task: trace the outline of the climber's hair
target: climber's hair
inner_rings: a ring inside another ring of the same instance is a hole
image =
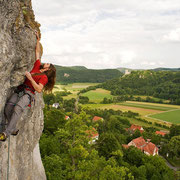
[[[44,86],[43,91],[48,94],[48,93],[52,93],[52,91],[56,81],[56,69],[54,65],[52,64],[50,64],[49,69],[46,71],[42,73],[35,73],[31,75],[34,76],[41,75],[45,74],[46,75],[48,79],[48,83]],[[40,69],[43,69],[43,65],[40,65]]]
[[[44,87],[44,92],[47,93],[52,93],[52,91],[56,81],[56,69],[54,65],[52,64],[50,64],[49,70],[45,71],[44,73],[48,78],[48,82]]]

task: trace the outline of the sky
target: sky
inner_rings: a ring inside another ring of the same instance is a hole
[[[32,0],[32,4],[36,19],[41,25],[41,30],[42,36],[41,41],[44,51],[42,62],[46,62],[64,66],[84,66],[93,69],[109,69],[121,67],[136,69],[148,69],[160,67],[176,68],[180,68],[180,0]]]

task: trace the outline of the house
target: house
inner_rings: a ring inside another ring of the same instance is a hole
[[[131,70],[130,72],[127,68],[125,71],[125,75],[127,75],[131,74]]]
[[[103,121],[103,118],[98,116],[94,116],[92,121],[95,122],[100,120]]]
[[[160,135],[164,137],[166,134],[165,132],[160,131],[156,131],[155,133],[156,135]]]
[[[65,116],[66,121],[67,120],[71,118],[69,116]]]
[[[127,132],[128,131],[132,132],[132,133],[136,131],[137,130],[139,130],[142,134],[144,131],[144,130],[142,126],[132,124],[130,128],[127,129],[126,127]]]
[[[68,73],[64,73],[64,77],[69,77],[70,75]]]
[[[151,140],[145,141],[143,137],[139,137],[135,139],[133,139],[130,143],[129,141],[128,145],[124,144],[122,146],[127,149],[128,148],[131,146],[137,147],[139,149],[144,153],[147,155],[153,155],[151,156],[158,155],[158,150],[160,150],[156,147],[157,146],[149,141]]]
[[[89,140],[90,138],[89,144],[91,144],[95,143],[96,139],[97,141],[99,137],[99,135],[95,128],[91,129],[93,130],[87,130],[86,132],[88,135]]]
[[[59,103],[55,103],[51,106],[56,108],[60,107]]]

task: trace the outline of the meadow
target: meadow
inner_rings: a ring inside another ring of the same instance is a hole
[[[175,110],[168,111],[166,112],[159,113],[152,115],[147,116],[150,117],[154,119],[156,119],[160,120],[158,119],[169,122],[176,124],[180,124],[180,109],[177,109]]]
[[[110,91],[99,88],[98,89],[89,91],[80,95],[84,96],[88,96],[90,102],[95,103],[93,104],[86,104],[81,106],[85,107],[96,108],[105,109],[109,109],[120,110],[124,112],[126,111],[130,111],[134,112],[139,113],[140,117],[149,121],[153,122],[158,122],[167,125],[169,122],[169,126],[171,123],[180,124],[180,106],[176,105],[164,104],[152,103],[146,102],[128,101],[120,103],[108,104],[100,104],[101,100],[102,102],[104,98],[113,98],[113,97],[110,93]],[[74,84],[62,85],[56,85],[56,88],[54,88],[54,92],[57,91],[61,91],[66,90],[71,92],[73,94],[71,94],[62,98],[67,99],[76,98],[79,91],[90,86],[94,86],[98,84],[99,83],[72,83]],[[145,123],[141,122],[135,122],[132,120],[134,124],[135,123],[142,125]]]
[[[110,98],[114,97],[110,94],[110,91],[99,88],[98,89],[89,91],[81,95],[86,96],[88,97],[90,102],[100,103],[104,98]]]
[[[64,85],[58,84],[56,84],[54,90],[53,88],[53,93],[57,91],[62,91],[66,90],[71,92],[73,94],[67,95],[69,96],[65,96],[62,98],[67,99],[75,98],[77,97],[77,93],[81,90],[90,86],[95,86],[99,84],[97,83],[73,83],[71,84]]]

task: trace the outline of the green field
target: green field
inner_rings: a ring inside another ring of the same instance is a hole
[[[147,116],[149,117],[153,117],[152,118],[158,119],[169,122],[176,124],[180,124],[180,109],[176,109],[178,110],[174,110],[165,112],[152,115]]]
[[[99,88],[98,89],[89,91],[81,95],[86,96],[89,98],[90,102],[100,103],[104,98],[110,98],[114,97],[109,93],[111,92],[106,90]]]
[[[109,93],[111,92],[106,90],[99,88],[98,89],[89,91],[85,93],[82,94],[82,96],[86,96],[89,98],[90,102],[94,102],[96,104],[91,104],[83,105],[83,107],[97,108],[104,109],[109,109],[120,110],[124,112],[126,111],[130,111],[134,112],[139,113],[140,117],[152,122],[160,122],[163,124],[172,123],[179,124],[180,122],[180,106],[177,105],[163,104],[154,103],[144,102],[128,101],[120,103],[112,104],[100,104],[101,101],[105,98],[110,98],[114,97]],[[99,83],[72,83],[74,84],[62,85],[56,85],[56,88],[54,88],[54,92],[58,91],[62,91],[66,89],[66,90],[71,92],[73,94],[71,94],[62,98],[67,99],[76,98],[79,91],[90,86],[94,86],[98,84]],[[143,125],[142,122],[133,122],[135,123]]]
[[[99,84],[97,83],[71,83],[73,84],[61,85],[58,84],[54,86],[56,87],[53,89],[53,93],[57,91],[64,91],[66,88],[66,90],[71,92],[73,94],[67,95],[69,96],[65,96],[62,98],[67,99],[75,98],[77,97],[77,93],[81,90],[90,86],[95,86]]]
[[[161,122],[163,123],[161,124],[174,123],[180,123],[180,121],[178,121],[178,119],[180,116],[179,112],[180,108],[180,106],[170,105],[161,104],[140,102],[128,102],[127,100],[127,102],[115,104],[91,104],[83,105],[83,107],[96,108],[105,109],[109,109],[120,110],[124,112],[126,111],[130,111],[134,112],[139,113],[140,117],[149,121],[153,122]],[[165,113],[170,114],[168,115],[164,114],[163,118],[153,117],[157,115],[162,115]],[[137,124],[142,125],[143,125],[141,121]],[[162,122],[164,121],[166,121],[167,122]],[[138,122],[133,122],[136,123]]]
[[[153,109],[163,111],[172,110],[177,109],[175,107],[163,106],[159,106],[159,105],[154,103],[152,106],[152,104],[136,103],[125,102],[123,103],[117,103],[124,106],[137,107],[147,109]]]

